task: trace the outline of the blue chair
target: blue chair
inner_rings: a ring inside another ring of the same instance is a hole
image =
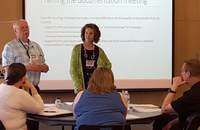
[[[123,124],[121,125],[81,125],[79,128],[79,130],[131,130],[131,128],[130,124]]]

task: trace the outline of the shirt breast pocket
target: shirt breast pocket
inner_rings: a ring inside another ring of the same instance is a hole
[[[16,55],[15,62],[19,63],[28,64],[29,62],[29,57],[28,56],[24,56],[18,55],[17,57]]]

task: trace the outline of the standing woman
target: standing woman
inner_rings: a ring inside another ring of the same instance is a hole
[[[37,114],[41,112],[43,112],[44,104],[42,99],[35,87],[28,79],[25,75],[26,75],[26,70],[25,66],[21,63],[13,63],[7,67],[6,75],[5,78],[5,82],[0,85],[0,100],[1,98],[0,107],[0,119],[4,125],[6,129],[7,130],[27,130],[26,121],[26,114],[29,113]],[[29,90],[29,88],[32,94],[31,96],[27,91],[24,90]],[[19,87],[21,87],[24,89],[19,89]]]
[[[96,44],[98,43],[100,39],[101,33],[98,26],[95,24],[89,23],[91,24],[87,24],[82,28],[81,32],[81,36],[83,43],[77,45],[73,48],[71,57],[70,68],[70,74],[72,79],[74,83],[74,91],[76,94],[80,91],[87,89],[88,83],[92,73],[98,67],[105,67],[111,69],[111,65],[112,66],[109,60],[104,52],[101,48],[94,44],[95,42]]]

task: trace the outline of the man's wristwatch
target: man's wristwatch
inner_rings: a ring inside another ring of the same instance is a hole
[[[176,91],[174,91],[170,88],[168,91],[168,93],[171,93],[176,94]]]

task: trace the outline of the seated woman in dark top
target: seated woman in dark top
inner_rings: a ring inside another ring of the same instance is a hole
[[[114,84],[114,77],[112,72],[110,69],[103,67],[98,67],[94,72],[89,82],[88,88],[84,91],[80,91],[75,98],[73,106],[74,114],[76,117],[76,125],[75,130],[78,130],[79,126],[84,124],[85,125],[105,125],[122,124],[126,122],[127,107],[127,103],[122,93],[116,91],[116,87]]]

